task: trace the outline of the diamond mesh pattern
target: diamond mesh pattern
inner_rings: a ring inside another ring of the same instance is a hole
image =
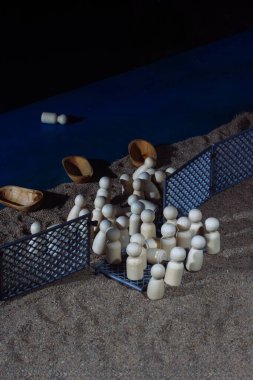
[[[214,146],[213,181],[212,189],[214,194],[224,190],[252,176],[253,174],[253,130],[251,129],[219,143]]]
[[[212,156],[212,146],[204,151],[166,179],[165,192],[164,197],[165,195],[164,206],[173,205],[179,210],[179,216],[187,214],[192,209],[197,207],[209,198],[210,192]]]
[[[126,275],[126,262],[127,256],[125,253],[122,257],[122,263],[119,265],[113,265],[109,264],[105,261],[103,261],[95,266],[95,269],[96,273],[102,273],[108,277],[113,279],[129,287],[141,292],[145,290],[146,289],[151,276],[150,277],[150,272],[152,265],[148,265],[144,272],[144,276],[142,280],[136,281],[129,280]]]
[[[0,247],[1,263],[1,299],[5,299],[11,297],[27,292],[33,289],[59,279],[84,268],[89,264],[89,224],[90,222],[89,215],[85,215],[72,221],[61,224],[34,235],[13,242]]]

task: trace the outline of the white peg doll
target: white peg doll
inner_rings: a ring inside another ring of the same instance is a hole
[[[190,230],[192,235],[192,237],[196,235],[200,235],[203,230],[202,216],[202,212],[198,209],[193,209],[189,212],[188,216],[190,220],[191,224]]]
[[[101,221],[100,226],[100,230],[95,237],[93,241],[92,248],[92,252],[93,250],[94,254],[99,255],[103,254],[105,249],[106,235],[107,230],[112,227],[112,223],[109,220],[105,219]]]
[[[142,260],[143,264],[143,269],[145,270],[147,267],[147,254],[145,246],[144,248],[145,240],[145,239],[143,235],[139,233],[135,233],[137,234],[132,235],[130,239],[130,242],[136,243],[140,245],[142,247],[142,251],[140,256]]]
[[[132,195],[128,197],[127,202],[130,207],[131,207],[131,205],[135,202],[139,200],[139,198],[136,194],[132,194]]]
[[[169,285],[172,286],[178,286],[181,284],[182,278],[184,271],[184,263],[183,263],[186,257],[186,252],[184,248],[180,247],[174,247],[171,251],[171,260],[168,262],[165,275],[164,282]]]
[[[143,210],[141,213],[141,220],[142,222],[140,230],[141,234],[144,236],[145,240],[152,238],[156,238],[156,227],[154,223],[155,215],[155,213],[151,210]]]
[[[133,181],[129,174],[122,174],[120,177],[120,182],[122,186],[122,195],[127,197],[131,195],[133,192],[133,187],[132,185]]]
[[[154,179],[155,183],[161,192],[163,193],[164,189],[164,187],[166,175],[162,170],[157,170],[159,171],[155,171],[154,175]]]
[[[116,265],[121,263],[122,260],[121,255],[121,248],[120,235],[120,231],[116,228],[112,227],[107,230],[106,235],[105,251],[106,255],[106,261],[110,264]]]
[[[94,227],[94,231],[96,231],[99,229],[99,225],[103,218],[102,209],[103,207],[106,203],[106,198],[101,196],[97,196],[95,199],[94,204],[95,207],[92,212],[92,221],[96,221],[97,222],[97,226]]]
[[[156,165],[156,160],[151,157],[147,157],[145,160],[143,165],[142,165],[137,169],[135,171],[132,176],[133,178],[133,180],[139,177],[140,174],[150,168],[154,168]]]
[[[156,248],[147,248],[147,262],[150,264],[162,263],[168,261],[167,256],[167,255],[164,249]]]
[[[168,223],[164,223],[161,228],[161,232],[162,236],[160,240],[160,247],[165,250],[165,251],[167,255],[167,261],[171,260],[170,259],[170,255],[171,249],[175,247],[176,245],[176,236],[175,238],[176,233],[176,229],[175,225]]]
[[[109,177],[105,176],[103,177],[101,177],[99,181],[99,185],[100,189],[102,189],[106,190],[108,195],[107,198],[107,203],[110,200],[111,196],[111,179]]]
[[[136,201],[131,204],[131,213],[129,221],[129,235],[131,236],[136,233],[138,233],[140,232],[141,220],[141,214],[144,209],[144,205],[140,202],[138,201]]]
[[[129,230],[128,232],[129,222],[129,218],[125,216],[121,215],[123,216],[119,216],[116,220],[116,226],[120,231],[121,250],[125,250],[130,241]]]
[[[143,183],[140,178],[138,178],[134,180],[132,184],[133,188],[133,194],[136,195],[140,198],[144,198],[143,185]]]
[[[137,243],[129,243],[126,249],[126,251],[128,255],[126,262],[126,270],[127,278],[130,280],[136,281],[141,280],[144,276],[143,262],[141,257],[142,247]]]
[[[204,255],[203,250],[206,244],[206,241],[204,237],[199,235],[196,235],[192,238],[191,243],[191,248],[187,256],[186,265],[186,269],[193,272],[200,271],[202,267]]]
[[[105,204],[102,208],[102,213],[105,219],[109,219],[107,220],[111,221],[112,225],[115,226],[116,222],[116,209],[114,205],[110,204]]]
[[[30,228],[30,230],[31,234],[35,234],[41,232],[41,223],[38,221],[34,221],[36,222],[33,222]]]
[[[185,216],[181,217],[177,220],[177,227],[176,242],[177,246],[178,246],[182,247],[186,249],[190,249],[191,245],[191,241],[192,237],[190,229],[191,223],[188,217],[183,217]]]
[[[69,213],[67,218],[67,222],[68,221],[72,220],[78,217],[80,212],[83,207],[84,209],[85,203],[85,198],[80,194],[76,196],[75,199],[74,203],[75,203],[73,207]]]
[[[220,252],[220,234],[218,230],[219,228],[219,223],[218,219],[211,217],[205,220],[205,227],[207,232],[205,234],[207,250],[208,255],[209,254],[216,254]]]
[[[154,203],[145,199],[139,199],[140,202],[143,203],[143,204],[145,208],[146,209],[147,209],[151,210],[155,212],[157,208],[157,204]]]
[[[176,225],[177,223],[178,210],[174,206],[170,205],[166,207],[165,207],[163,211],[163,215],[166,221],[166,223],[170,223]]]
[[[38,249],[40,245],[40,239],[36,238],[32,238],[29,242],[29,246],[28,250],[29,252],[29,256],[31,255],[32,256],[36,255],[39,253],[39,249]],[[33,222],[30,228],[30,231],[33,236],[35,234],[41,232],[41,223],[37,221]]]
[[[63,125],[68,123],[68,119],[67,115],[63,114],[62,114],[58,116],[56,113],[52,112],[42,112],[41,117],[41,122],[43,123],[52,124],[56,124],[58,123]]]
[[[99,188],[97,191],[96,196],[96,198],[100,196],[104,197],[106,200],[106,202],[108,202],[110,198],[109,193],[109,191],[103,188]]]
[[[86,230],[82,224],[79,226],[80,234],[81,238],[84,238],[86,234]],[[86,208],[82,209],[79,213],[79,217],[89,214],[91,212]],[[90,230],[91,234],[91,239],[95,238],[94,237],[92,225]]]
[[[169,168],[166,168],[165,172],[167,177],[174,173],[176,170],[176,169],[172,167],[167,167]]]
[[[151,276],[152,276],[148,284],[147,291],[147,297],[151,300],[159,300],[163,298],[165,290],[164,279],[165,273],[165,269],[163,265],[161,264],[156,264],[152,266],[151,271]]]
[[[154,168],[150,168],[146,170],[145,171],[151,176],[152,180],[155,173],[156,170]]]
[[[161,196],[159,191],[155,184],[151,181],[151,176],[146,172],[144,172],[140,174],[138,178],[142,180],[143,184],[143,189],[145,197],[145,199],[156,202],[157,201],[159,200]]]

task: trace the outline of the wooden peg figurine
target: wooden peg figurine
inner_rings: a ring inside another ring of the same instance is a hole
[[[176,228],[174,224],[166,223],[164,223],[161,228],[161,232],[162,236],[160,240],[160,245],[162,249],[164,249],[167,255],[167,261],[171,260],[170,259],[170,253],[173,247],[174,248],[176,245],[176,236],[175,238],[176,232]]]
[[[144,236],[145,240],[148,239],[157,237],[156,236],[156,227],[154,223],[155,215],[155,213],[151,210],[150,210],[146,209],[148,210],[143,210],[141,214],[141,220],[142,222],[140,231],[143,236]]]
[[[133,174],[133,180],[139,177],[140,174],[150,168],[154,168],[156,165],[156,161],[155,159],[151,157],[147,157],[144,162],[144,164],[139,167],[138,167]]]
[[[147,297],[151,300],[158,300],[163,298],[165,290],[164,280],[165,270],[164,266],[161,264],[156,264],[152,266],[151,271],[151,276],[152,276],[148,284],[147,291]]]
[[[166,207],[165,207],[163,211],[163,215],[167,223],[170,223],[176,225],[177,223],[178,210],[174,206],[170,205]]]
[[[102,208],[102,214],[104,218],[109,220],[112,224],[114,227],[116,224],[116,210],[114,205],[110,204],[105,204]]]
[[[202,267],[204,255],[203,250],[206,244],[206,241],[204,237],[199,235],[196,235],[192,238],[191,243],[191,248],[187,256],[186,265],[186,269],[193,272],[200,271]]]
[[[184,265],[183,261],[185,260],[186,256],[186,252],[184,248],[180,247],[174,247],[171,251],[171,261],[168,262],[165,275],[165,280],[164,278],[165,283],[171,286],[178,286],[181,284],[182,278],[184,271]]]
[[[190,249],[191,245],[191,241],[192,237],[190,229],[191,224],[189,218],[187,217],[180,217],[177,221],[177,232],[176,237],[177,245],[186,249]]]
[[[142,248],[141,254],[140,256],[141,260],[142,258],[143,266],[144,271],[147,267],[147,252],[145,246],[144,248],[145,243],[145,239],[143,235],[139,233],[135,233],[137,234],[132,235],[130,239],[130,243],[131,242],[139,244]]]
[[[106,233],[108,229],[112,227],[112,223],[109,220],[105,219],[101,221],[100,226],[100,230],[97,234],[93,241],[92,248],[93,253],[97,255],[100,255],[104,253],[106,240]]]
[[[131,280],[136,281],[141,280],[144,276],[143,264],[142,260],[140,256],[142,251],[142,246],[136,243],[129,243],[126,249],[126,251],[128,255],[126,263],[126,268],[127,278]]]
[[[215,218],[212,217],[205,220],[205,227],[207,232],[205,234],[207,249],[207,253],[210,254],[216,254],[220,252],[220,234],[218,230],[219,228],[219,220]]]
[[[120,264],[122,259],[121,256],[121,247],[120,236],[120,232],[117,228],[111,227],[106,232],[106,241],[105,245],[106,261],[110,264],[115,265]]]
[[[83,207],[84,209],[85,203],[85,198],[80,194],[76,196],[75,199],[74,203],[75,203],[73,207],[69,213],[67,218],[67,222],[68,221],[72,220],[78,217],[80,212]]]
[[[119,216],[116,220],[116,227],[119,229],[120,233],[121,249],[124,250],[125,250],[130,241],[129,230],[128,231],[129,223],[129,218],[123,215],[121,216]]]
[[[167,261],[167,255],[164,249],[154,248],[147,248],[147,262],[150,264],[163,263]]]
[[[129,235],[131,236],[135,234],[140,232],[141,220],[141,214],[144,209],[144,206],[141,202],[137,201],[136,201],[131,204],[131,215],[129,221]]]
[[[190,229],[192,236],[192,237],[196,235],[202,235],[203,233],[202,213],[200,209],[193,209],[189,212],[188,216],[191,223]]]

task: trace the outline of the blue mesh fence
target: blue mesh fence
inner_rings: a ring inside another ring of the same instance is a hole
[[[253,130],[249,129],[224,141],[214,144],[213,149],[213,161],[212,184],[212,195],[222,191],[237,184],[253,175]]]
[[[0,247],[0,299],[5,299],[25,293],[41,286],[55,281],[84,268],[89,265],[90,251],[90,235],[89,231],[90,227],[90,215],[85,215],[81,217],[61,224],[36,234],[11,242]]]
[[[211,146],[192,159],[166,179],[165,183],[164,206],[173,205],[178,209],[180,215],[186,215],[192,209],[198,207],[207,200],[217,193],[231,187],[252,176],[253,174],[253,129],[248,129],[243,132],[222,141]]]
[[[212,147],[209,147],[193,159],[187,163],[169,177],[167,178],[165,183],[164,206],[173,205],[179,210],[179,216],[187,214],[192,209],[197,207],[210,197],[211,176],[212,168]]]

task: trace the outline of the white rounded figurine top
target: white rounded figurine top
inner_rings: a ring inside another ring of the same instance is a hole
[[[130,176],[127,174],[122,174],[120,177],[120,181],[129,181],[130,180]]]
[[[97,196],[95,199],[94,204],[95,208],[99,208],[102,209],[102,208],[106,203],[106,198],[102,196]]]
[[[190,229],[191,223],[189,218],[184,216],[180,217],[177,221],[177,226],[180,232],[181,231],[185,231],[189,229]]]
[[[140,215],[144,209],[145,207],[143,203],[139,201],[136,201],[132,203],[131,206],[131,212],[134,214]]]
[[[138,178],[134,180],[132,185],[134,190],[140,191],[142,188],[142,183],[141,179]]]
[[[156,163],[156,160],[155,159],[151,157],[147,157],[144,162],[144,164],[146,167],[147,168],[155,167]]]
[[[200,235],[197,235],[192,238],[191,243],[192,248],[199,250],[205,249],[204,248],[206,244],[206,241],[204,237]]]
[[[201,221],[202,219],[202,212],[198,209],[194,209],[190,210],[190,211],[188,216],[191,222],[195,222],[196,223]]]
[[[161,183],[163,182],[166,176],[166,175],[163,171],[159,170],[158,171],[154,171],[156,172],[154,173],[156,182]]]
[[[152,210],[146,209],[147,210],[143,210],[141,214],[141,218],[142,222],[147,223],[151,223],[153,222],[155,218],[155,214]]]
[[[57,118],[57,122],[62,125],[63,125],[67,124],[68,120],[68,119],[67,115],[63,114],[59,115]]]
[[[108,194],[109,196],[108,190],[103,188],[99,188],[96,195],[97,197],[100,196],[105,197],[103,198],[108,198]]]
[[[110,188],[111,182],[110,178],[106,176],[102,177],[101,177],[99,181],[99,185],[101,188],[108,189]]]
[[[86,208],[82,208],[84,209],[81,209],[79,213],[79,217],[89,214],[89,210]]]
[[[114,242],[112,241],[116,241],[120,239],[120,233],[119,229],[113,227],[109,228],[106,232],[106,237],[109,241]]]
[[[150,178],[150,174],[148,172],[144,171],[145,172],[140,173],[138,177],[140,180],[148,181]]]
[[[165,207],[163,211],[163,216],[164,214],[165,219],[170,220],[176,219],[178,214],[178,210],[174,206],[170,205],[170,206]]]
[[[158,280],[164,278],[165,274],[165,267],[161,264],[156,264],[152,266],[151,271],[151,275],[153,278]]]
[[[114,218],[115,216],[115,211],[116,213],[115,207],[111,204],[105,204],[102,208],[102,214],[103,214],[105,218]]]
[[[101,231],[105,233],[106,233],[106,232],[112,225],[112,223],[108,220],[104,219],[106,220],[102,220],[99,226],[100,230]]]
[[[145,240],[144,236],[140,233],[137,233],[133,234],[130,238],[130,243],[136,243],[142,246],[144,246],[145,242]]]
[[[175,172],[176,170],[176,169],[172,167],[168,167],[168,169],[167,167],[165,171],[167,174],[171,174]]]
[[[31,234],[34,234],[40,232],[42,227],[41,228],[41,223],[38,221],[34,221],[36,222],[33,222],[30,228]]]
[[[137,243],[132,242],[127,245],[126,250],[127,254],[132,257],[136,257],[140,256],[140,255],[142,251],[142,246]]]
[[[116,220],[116,224],[120,227],[119,228],[123,229],[127,229],[129,226],[129,218],[127,216],[121,215],[123,216],[119,216]]]
[[[171,260],[176,261],[183,261],[186,257],[186,250],[184,248],[180,247],[176,246],[178,247],[173,247],[170,253],[170,256]]]
[[[149,168],[145,171],[151,176],[155,174],[155,169],[153,168]]]
[[[85,197],[84,199],[83,195],[80,194],[75,197],[75,202],[74,200],[75,205],[81,208],[82,207],[85,205]]]
[[[214,232],[218,230],[219,226],[219,222],[217,218],[211,217],[207,219],[206,218],[205,224],[206,230],[209,232]]]
[[[130,207],[134,202],[138,201],[139,198],[138,197],[136,194],[133,194],[129,196],[127,202]]]
[[[175,236],[176,232],[176,228],[174,224],[168,223],[164,223],[161,228],[161,233],[163,237],[171,237]]]

